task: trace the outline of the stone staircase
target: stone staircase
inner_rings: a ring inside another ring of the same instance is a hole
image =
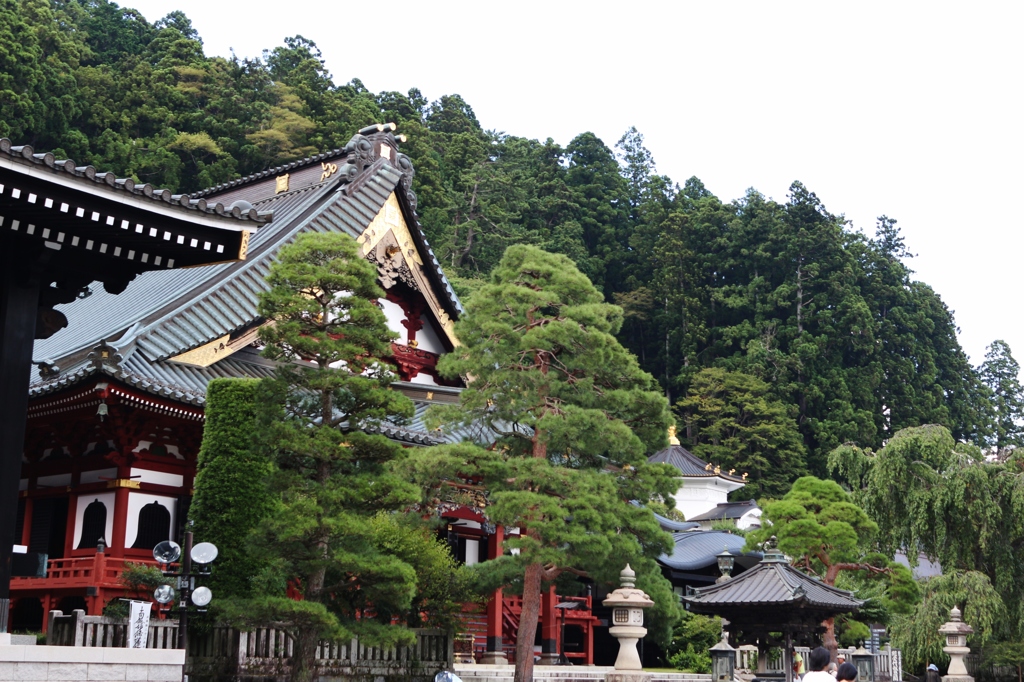
[[[535,682],[605,682],[606,675],[614,670],[612,667],[592,666],[547,666],[535,665],[533,678]],[[514,674],[514,665],[455,664],[453,671],[465,682],[512,682]],[[711,682],[711,675],[676,672],[650,672],[649,682]]]

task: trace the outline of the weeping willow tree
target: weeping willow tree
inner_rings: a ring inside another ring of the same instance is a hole
[[[877,541],[888,555],[904,549],[913,563],[920,551],[942,564],[944,581],[927,583],[934,594],[947,594],[931,608],[948,612],[953,600],[989,594],[983,586],[988,584],[1006,609],[993,611],[994,600],[985,595],[985,606],[976,614],[964,613],[971,626],[986,628],[982,620],[994,617],[991,636],[1001,639],[1021,639],[1024,627],[1024,457],[1018,455],[1001,462],[987,461],[977,447],[955,442],[949,431],[941,426],[931,425],[900,430],[878,453],[845,444],[831,452],[828,463],[833,473],[846,481],[878,527]],[[925,630],[923,618],[908,618],[904,627]]]
[[[892,643],[903,651],[905,669],[922,670],[930,663],[941,663],[949,658],[941,651],[946,642],[937,629],[950,618],[950,610],[956,605],[963,613],[963,620],[974,628],[971,645],[982,646],[1001,634],[1006,616],[1006,609],[1002,599],[984,574],[976,571],[956,571],[925,580],[922,600],[912,612],[895,616],[891,623]]]

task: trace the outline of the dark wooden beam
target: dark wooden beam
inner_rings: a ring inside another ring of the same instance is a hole
[[[8,631],[11,564],[16,535],[14,520],[17,516],[17,509],[27,409],[29,381],[38,307],[40,282],[37,258],[31,258],[28,252],[4,248],[0,253],[0,634]]]

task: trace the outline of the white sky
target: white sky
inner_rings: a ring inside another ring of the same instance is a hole
[[[318,43],[337,84],[359,77],[371,91],[420,89],[429,100],[457,92],[470,103],[484,127],[531,138],[551,138],[564,145],[581,132],[594,131],[610,148],[631,124],[643,133],[660,171],[679,183],[696,174],[723,201],[739,197],[751,186],[783,202],[791,181],[800,180],[821,198],[827,208],[873,234],[876,215],[895,217],[915,258],[909,264],[955,310],[962,345],[977,365],[990,341],[1002,337],[1024,362],[1024,320],[1017,309],[1024,217],[1011,207],[1021,199],[1024,149],[1022,94],[1024,4],[1009,2],[700,2],[434,2],[351,3],[188,0],[122,0],[153,22],[176,8],[185,11],[201,35],[208,55],[256,56],[298,33]]]

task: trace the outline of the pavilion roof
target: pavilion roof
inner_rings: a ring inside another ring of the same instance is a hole
[[[759,564],[726,582],[707,587],[694,589],[683,598],[687,609],[695,612],[727,615],[733,610],[746,610],[752,607],[796,607],[802,609],[838,613],[857,610],[864,603],[854,598],[852,593],[825,584],[792,567],[780,552],[768,552]]]
[[[747,483],[742,477],[721,470],[704,461],[680,445],[672,444],[667,448],[649,457],[647,462],[654,463],[666,463],[678,469],[684,477],[702,478],[717,477],[728,481],[743,484]]]

